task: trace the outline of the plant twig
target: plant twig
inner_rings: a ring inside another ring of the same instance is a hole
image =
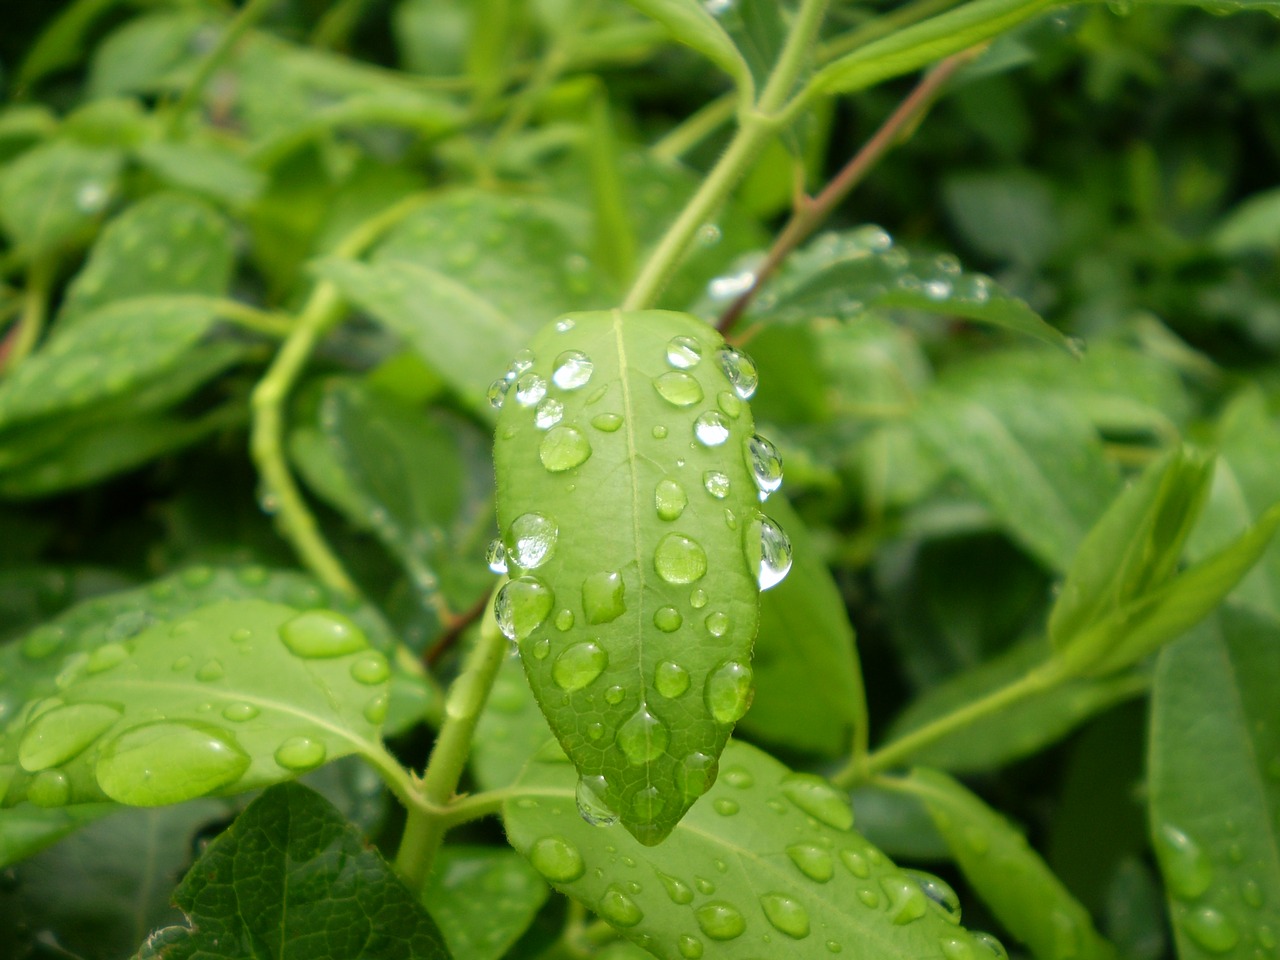
[[[217,44],[199,64],[194,75],[179,99],[174,105],[167,120],[167,129],[170,135],[178,133],[185,116],[197,102],[214,73],[230,54],[236,43],[265,15],[276,0],[248,0],[225,30]]]
[[[447,651],[452,648],[468,627],[482,616],[487,607],[492,590],[488,590],[467,610],[450,618],[444,625],[444,631],[431,647],[425,653],[423,659],[428,667],[434,667]]]
[[[801,197],[789,221],[776,239],[761,265],[755,272],[752,284],[727,307],[717,323],[717,329],[723,334],[731,330],[745,311],[762,285],[773,275],[782,263],[831,213],[891,148],[919,123],[956,71],[977,57],[987,46],[982,44],[945,59],[925,75],[918,84],[834,178],[814,197]]]
[[[34,260],[29,270],[25,289],[22,296],[20,313],[0,353],[0,370],[9,371],[15,369],[34,349],[43,331],[47,319],[49,295],[55,270],[53,260],[46,258]]]

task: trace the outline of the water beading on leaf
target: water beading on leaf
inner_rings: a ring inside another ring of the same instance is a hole
[[[689,315],[657,311],[572,314],[548,326],[515,359],[507,377],[494,383],[490,396],[501,408],[495,447],[502,552],[510,578],[494,607],[503,632],[517,643],[531,684],[548,722],[581,773],[580,798],[585,816],[620,820],[641,842],[658,843],[715,779],[717,757],[751,699],[750,652],[758,621],[758,592],[781,579],[790,565],[790,545],[779,527],[759,512],[759,503],[781,480],[781,463],[771,444],[754,435],[747,399],[756,388],[755,366],[704,324]]]

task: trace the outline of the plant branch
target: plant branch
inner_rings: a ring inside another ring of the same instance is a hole
[[[31,263],[22,297],[19,316],[6,340],[5,348],[0,354],[0,370],[9,371],[14,369],[34,350],[47,321],[49,295],[55,271],[54,261],[47,258],[40,258]]]
[[[488,605],[493,590],[484,593],[469,609],[448,619],[441,635],[424,654],[424,660],[427,666],[434,667],[443,656],[458,640],[466,629],[483,615]]]
[[[753,283],[729,305],[719,319],[717,329],[723,334],[731,330],[748,307],[759,289],[775,273],[782,263],[832,212],[865,177],[872,168],[924,118],[945,85],[961,67],[970,62],[986,49],[985,43],[943,60],[925,76],[843,168],[816,197],[802,197],[788,222],[776,239],[754,277]]]
[[[214,73],[229,55],[237,42],[265,15],[276,0],[248,0],[225,30],[217,44],[199,64],[192,79],[173,108],[168,118],[167,127],[170,136],[177,133],[186,115],[196,104]]]

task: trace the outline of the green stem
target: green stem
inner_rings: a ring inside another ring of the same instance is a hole
[[[776,114],[784,107],[802,69],[809,49],[821,25],[827,0],[804,0],[796,16],[784,47],[754,108],[744,115],[731,142],[699,188],[664,235],[640,272],[622,305],[625,310],[643,309],[654,303],[692,243],[700,227],[712,217],[745,174],[767,140],[779,128],[780,122]]]
[[[171,136],[177,133],[185,116],[198,101],[214,73],[230,54],[235,45],[267,12],[276,0],[248,0],[228,26],[217,44],[197,67],[195,74],[170,113],[167,123],[167,130]]]
[[[33,351],[44,329],[47,319],[49,294],[55,272],[55,262],[47,257],[33,261],[28,274],[25,289],[23,293],[21,310],[12,337],[11,345],[3,361],[4,370],[14,370]]]
[[[1065,680],[1066,676],[1053,660],[1031,671],[1009,684],[996,690],[906,734],[860,759],[856,757],[830,779],[837,785],[848,790],[866,781],[873,775],[901,765],[921,749],[978,720],[998,712],[1027,698],[1050,689]]]
[[[956,6],[962,0],[915,0],[910,3],[881,15],[846,33],[833,38],[819,47],[816,60],[821,65],[836,59],[885,36]]]
[[[214,304],[218,316],[250,331],[274,337],[287,337],[292,331],[295,323],[288,315],[265,310],[231,299],[217,299]]]
[[[702,107],[667,133],[650,150],[654,158],[664,162],[674,162],[723,125],[733,118],[737,104],[736,95],[726,94]]]
[[[397,869],[412,889],[420,890],[429,874],[441,842],[452,821],[443,810],[452,800],[468,760],[474,731],[499,669],[508,652],[508,642],[498,629],[491,606],[481,621],[477,642],[470,652],[462,671],[450,686],[446,701],[444,719],[418,789],[426,808],[410,808],[396,860]]]

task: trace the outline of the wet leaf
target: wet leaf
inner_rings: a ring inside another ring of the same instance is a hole
[[[453,955],[471,960],[499,960],[530,925],[549,893],[546,883],[516,851],[506,848],[449,845],[442,849],[423,893],[422,901],[438,925]]]
[[[117,150],[91,148],[64,141],[55,141],[30,149],[0,171],[0,225],[28,259],[47,256],[87,238],[92,228],[114,199],[123,158]]]

